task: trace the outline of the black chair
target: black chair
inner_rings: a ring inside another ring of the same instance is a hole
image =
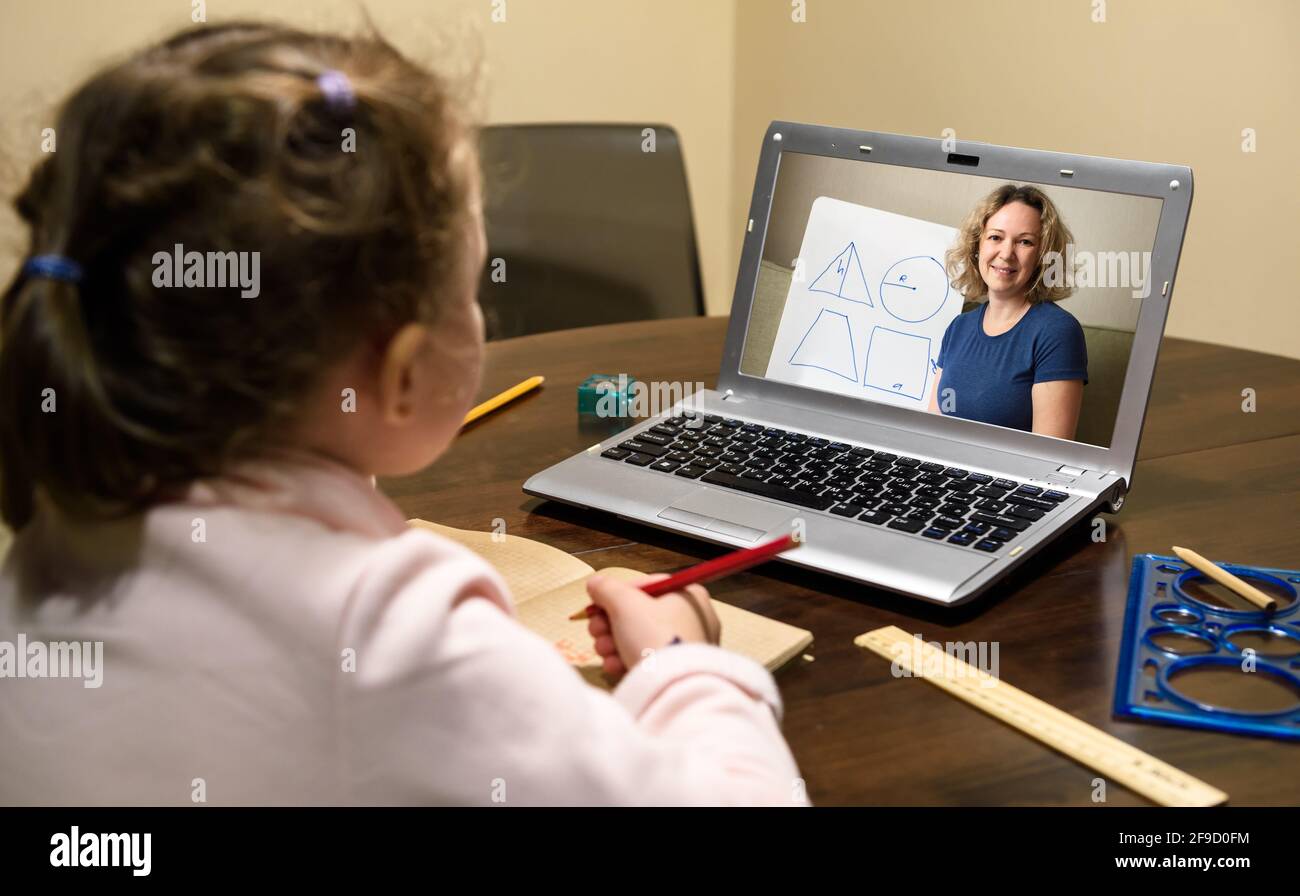
[[[479,291],[490,340],[607,323],[704,314],[703,296],[694,228],[680,143],[675,130],[663,125],[594,124],[487,125],[480,135],[485,185],[484,210],[489,251]],[[654,128],[654,152],[644,151],[646,127]]]

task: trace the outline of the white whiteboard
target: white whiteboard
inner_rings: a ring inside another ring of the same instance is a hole
[[[821,196],[814,200],[765,376],[780,381],[913,408],[926,406],[943,333],[962,308],[963,297],[949,286],[943,263],[944,254],[957,238],[956,228]]]

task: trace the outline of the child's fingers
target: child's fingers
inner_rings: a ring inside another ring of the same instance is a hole
[[[617,648],[613,638],[609,634],[599,636],[595,639],[594,646],[595,651],[604,658],[610,655],[617,655]]]
[[[626,672],[626,668],[620,658],[615,654],[604,658],[602,666],[603,672],[607,675],[614,678],[622,677]]]
[[[603,611],[595,610],[591,613],[588,622],[588,628],[589,634],[596,638],[602,635],[608,634],[611,630],[608,617]]]

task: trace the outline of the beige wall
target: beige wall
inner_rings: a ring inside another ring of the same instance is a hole
[[[1291,160],[1300,135],[1295,109],[1300,108],[1300,4],[1285,0],[1109,0],[1106,23],[1092,23],[1093,0],[908,0],[807,0],[807,22],[792,23],[790,0],[506,0],[507,22],[491,23],[492,0],[369,0],[364,4],[380,27],[407,51],[424,58],[438,55],[439,35],[481,52],[487,67],[486,118],[493,122],[572,120],[666,122],[679,129],[686,153],[709,311],[724,314],[731,302],[741,234],[762,132],[772,118],[934,136],[951,127],[959,138],[1109,156],[1191,164],[1196,174],[1196,197],[1168,327],[1170,334],[1299,357],[1300,307],[1288,277],[1300,183]],[[101,62],[189,22],[190,0],[0,0],[0,147],[10,168],[2,186],[11,193],[14,175],[35,157],[50,103]],[[209,0],[208,21],[267,14],[321,27],[344,27],[359,21],[359,0],[312,0],[272,4],[262,0]],[[8,212],[0,221],[0,247],[14,249],[16,232]],[[1259,152],[1241,152],[1242,128],[1255,128]]]
[[[415,58],[438,62],[446,49],[467,62],[480,55],[485,64],[484,115],[489,122],[600,121],[666,123],[676,127],[684,147],[701,256],[705,292],[712,313],[725,313],[734,287],[735,265],[724,220],[731,210],[735,0],[505,0],[506,22],[493,23],[493,0],[364,0],[364,6],[385,35]],[[15,177],[39,154],[40,130],[50,124],[48,110],[59,97],[101,64],[190,23],[191,0],[0,0],[0,107],[8,110],[0,127],[0,148],[10,170],[0,174],[6,200],[13,193]],[[324,28],[348,28],[361,21],[362,0],[207,0],[208,23],[257,16]],[[18,232],[7,205],[0,220],[0,248],[14,251]],[[12,253],[0,259],[0,273],[7,279],[15,261]]]
[[[1294,153],[1300,142],[1300,52],[1300,4],[1289,0],[1109,0],[1104,23],[1092,23],[1093,0],[909,0],[905,3],[850,0],[807,0],[806,22],[792,23],[790,0],[744,0],[737,21],[736,146],[731,220],[745,219],[762,134],[770,120],[779,119],[936,137],[950,127],[959,139],[1190,165],[1195,173],[1195,198],[1167,327],[1172,335],[1300,358],[1300,300],[1292,271],[1300,184]],[[1255,128],[1259,151],[1242,153],[1242,129]],[[737,258],[741,230],[732,227],[731,257]]]

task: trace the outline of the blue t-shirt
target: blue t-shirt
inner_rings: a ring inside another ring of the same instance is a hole
[[[957,317],[947,326],[936,364],[943,370],[936,397],[942,413],[1031,432],[1033,413],[1031,390],[1035,383],[1064,380],[1082,380],[1087,385],[1087,358],[1084,331],[1072,314],[1049,302],[1032,304],[1011,331],[990,338],[983,330],[987,302]],[[951,410],[945,410],[945,393],[951,388]]]

